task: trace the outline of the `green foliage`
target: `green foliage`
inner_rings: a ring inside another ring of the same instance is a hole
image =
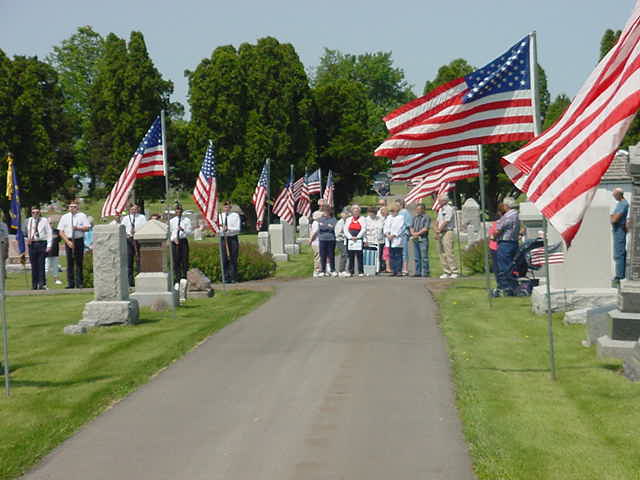
[[[568,96],[564,94],[559,94],[549,106],[547,113],[544,120],[543,127],[543,131],[547,129],[553,125],[564,113],[568,107],[570,105],[571,101]]]
[[[439,68],[435,79],[426,81],[423,93],[424,96],[440,86],[461,77],[471,73],[477,68],[470,65],[465,59],[460,58],[452,61],[447,65],[444,65]]]
[[[93,288],[93,258],[91,250],[86,250],[83,257],[83,283],[82,288]]]
[[[257,280],[267,278],[274,275],[276,269],[276,265],[271,256],[267,254],[260,253],[256,245],[241,242],[240,246],[238,264],[238,281],[244,281]],[[192,242],[190,245],[189,257],[190,255],[190,267],[200,269],[212,282],[218,282],[222,281],[220,262],[219,248],[218,244],[203,244]]]
[[[621,34],[621,30],[615,31],[611,29],[607,29],[603,35],[600,46],[600,61],[604,58],[617,42],[619,39]]]
[[[473,274],[478,273],[484,273],[484,243],[481,239],[480,241],[475,242],[463,250],[462,259],[464,268]]]

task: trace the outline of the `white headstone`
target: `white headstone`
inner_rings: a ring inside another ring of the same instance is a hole
[[[302,243],[308,241],[310,235],[310,231],[309,220],[306,216],[302,216],[299,220],[299,226],[298,243]]]
[[[271,248],[270,243],[270,239],[269,232],[268,232],[260,231],[262,232],[258,232],[258,250],[262,253],[269,253]]]
[[[461,231],[467,233],[467,239],[468,243],[472,243],[481,239],[481,228],[480,207],[474,198],[469,198],[464,203],[461,210],[461,222],[462,224]]]
[[[284,233],[282,224],[270,224],[269,227],[269,232],[271,244],[271,252],[274,260],[279,261],[288,261],[288,256],[285,251],[284,244]]]

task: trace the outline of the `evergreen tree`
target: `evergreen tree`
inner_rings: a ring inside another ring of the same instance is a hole
[[[611,29],[607,29],[603,35],[600,46],[600,60],[602,60],[613,47],[619,39],[621,34],[621,30],[615,31]]]
[[[565,112],[571,101],[568,96],[564,94],[561,94],[556,97],[547,110],[543,126],[543,131],[551,127],[561,116]]]

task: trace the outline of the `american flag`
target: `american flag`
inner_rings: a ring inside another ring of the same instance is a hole
[[[597,66],[562,117],[548,130],[521,149],[505,157],[505,170],[517,187],[524,192],[561,235],[568,247],[577,233],[603,175],[608,168],[640,105],[640,2],[637,2],[631,17],[617,43]]]
[[[297,201],[296,210],[298,214],[305,216],[309,218],[311,214],[310,196],[308,192],[308,186],[305,175],[303,184],[300,190],[300,196]]]
[[[213,143],[210,140],[203,162],[193,193],[193,198],[204,218],[212,231],[218,232],[218,225],[217,210],[218,198],[216,172]]]
[[[446,204],[448,200],[447,193],[455,189],[455,183],[443,182],[438,189],[433,195],[435,195],[434,202],[431,209],[437,212]]]
[[[329,170],[326,187],[323,194],[323,198],[328,206],[334,208],[334,192],[335,186],[333,180],[333,174],[331,170]]]
[[[544,247],[531,250],[531,264],[535,266],[541,266],[545,264]],[[549,264],[560,264],[564,263],[565,254],[562,250],[558,252],[550,253],[548,255]]]
[[[281,221],[293,224],[294,214],[294,205],[293,194],[291,184],[286,184],[279,196],[276,199],[273,206],[273,213],[279,216]]]
[[[308,191],[309,195],[318,194],[322,194],[321,181],[321,169],[317,169],[317,170],[311,173],[307,178]]]
[[[443,183],[453,183],[460,180],[479,176],[479,167],[477,164],[473,166],[454,166],[446,167],[438,171],[433,172],[427,176],[425,176],[421,182],[409,192],[405,198],[406,204],[416,203],[425,197],[437,191]]]
[[[303,186],[305,182],[305,176],[302,176],[301,178],[296,181],[293,185],[293,193],[294,201],[296,202],[299,200]]]
[[[133,186],[136,179],[148,176],[165,176],[165,171],[163,157],[162,128],[160,115],[158,116],[149,129],[110,193],[105,202],[102,209],[101,216],[104,217],[116,215],[124,210],[130,191]]]
[[[263,224],[263,220],[266,204],[269,180],[269,176],[267,163],[265,163],[260,176],[255,190],[252,197],[252,203],[254,204],[257,218],[256,228],[259,232]]]
[[[421,178],[425,175],[433,171],[452,165],[469,165],[478,163],[478,156],[476,148],[464,147],[466,148],[451,149],[443,151],[433,152],[429,154],[417,154],[409,156],[398,157],[392,161],[392,181],[407,181],[417,178]]]
[[[403,155],[411,155],[480,144],[486,144],[530,139],[533,135],[534,122],[532,101],[530,53],[531,39],[527,36],[495,60],[478,70],[441,86],[432,92],[401,107],[388,115],[384,119],[391,136],[377,148],[375,155],[393,158]]]

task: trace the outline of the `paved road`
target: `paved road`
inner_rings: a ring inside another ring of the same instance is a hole
[[[427,294],[423,282],[412,279],[308,279],[281,285],[273,299],[251,314],[228,326],[138,391],[88,425],[24,478],[66,480],[86,479],[187,480],[315,480],[402,480],[474,479],[453,401],[446,350],[435,320],[435,306]]]

